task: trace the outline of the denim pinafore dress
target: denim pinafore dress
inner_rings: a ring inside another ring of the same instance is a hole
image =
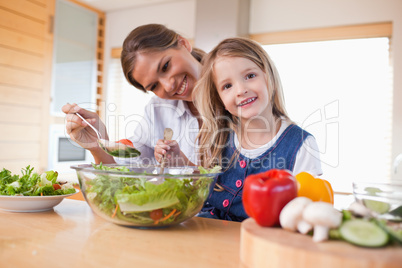
[[[229,136],[229,140],[226,147],[223,151],[223,162],[227,162],[226,166],[223,164],[224,173],[217,177],[217,183],[225,190],[221,191],[214,191],[210,194],[201,211],[197,216],[202,217],[227,220],[232,221],[242,221],[248,217],[244,209],[242,202],[242,196],[244,180],[248,175],[260,173],[272,169],[285,169],[293,171],[294,166],[297,153],[304,141],[311,134],[293,124],[288,126],[275,143],[268,150],[258,157],[253,159],[248,158],[239,153],[235,147],[234,140],[234,132],[232,131]],[[236,153],[237,155],[232,161],[227,161]]]

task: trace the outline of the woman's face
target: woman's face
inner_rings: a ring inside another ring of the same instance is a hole
[[[191,46],[186,39],[180,38],[179,41],[178,47],[156,52],[141,52],[137,54],[135,65],[134,69],[132,73],[133,78],[143,86],[146,91],[151,91],[160,98],[167,99],[174,99],[188,101],[193,101],[192,96],[193,89],[201,74],[201,65],[191,54]]]

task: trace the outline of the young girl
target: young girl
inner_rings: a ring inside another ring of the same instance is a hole
[[[208,54],[204,61],[201,79],[194,90],[194,101],[203,121],[198,137],[201,164],[205,167],[222,166],[225,172],[217,178],[217,187],[208,200],[199,216],[229,220],[241,221],[248,217],[244,210],[242,203],[242,194],[244,179],[249,175],[258,173],[271,169],[286,169],[295,174],[305,171],[315,175],[322,175],[317,144],[313,136],[296,125],[290,120],[285,110],[281,83],[276,68],[267,54],[259,44],[248,39],[240,38],[231,38],[223,41]]]

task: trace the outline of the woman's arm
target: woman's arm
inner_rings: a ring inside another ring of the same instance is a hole
[[[75,113],[79,113],[81,115],[92,125],[100,132],[103,138],[108,140],[108,135],[105,126],[96,113],[86,110],[82,108],[75,104],[67,104],[62,107],[62,111],[66,114],[66,130],[71,139],[85,149],[89,150],[94,157],[95,163],[99,164],[101,162],[105,164],[115,163],[114,158],[102,150],[99,146],[97,142],[98,138],[96,134],[82,119],[78,117]]]

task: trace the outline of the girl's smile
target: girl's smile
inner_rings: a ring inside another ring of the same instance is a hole
[[[257,97],[251,97],[253,98],[249,98],[239,103],[238,106],[244,108],[248,107],[257,100]]]

